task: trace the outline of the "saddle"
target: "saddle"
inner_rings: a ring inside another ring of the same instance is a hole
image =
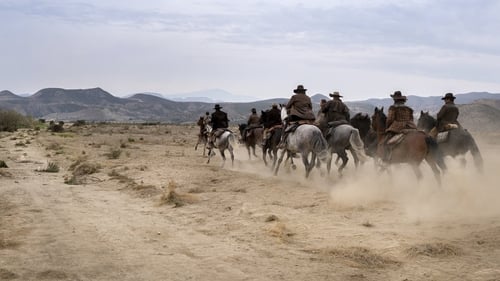
[[[332,121],[328,122],[328,126],[332,128],[334,128],[341,125],[348,124],[349,124],[349,122],[345,120],[338,120],[336,121]]]
[[[214,137],[218,138],[219,137],[225,132],[227,131],[231,131],[229,129],[225,128],[218,128],[220,129],[216,129],[214,133]]]

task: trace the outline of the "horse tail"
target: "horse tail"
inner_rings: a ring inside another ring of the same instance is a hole
[[[471,134],[467,131],[466,131],[469,136],[470,140],[470,151],[474,160],[474,162],[477,168],[481,171],[482,171],[483,165],[483,159],[479,149],[474,139]]]
[[[325,161],[329,161],[328,157],[331,157],[331,155],[328,151],[328,144],[326,140],[323,136],[322,132],[318,129],[319,130],[315,131],[312,137],[312,149],[315,154],[322,160]]]
[[[362,163],[366,162],[367,158],[367,157],[364,151],[364,144],[360,136],[359,131],[359,130],[353,127],[350,134],[349,141],[352,152],[356,154],[357,155],[360,162]]]
[[[443,171],[447,169],[446,165],[444,161],[444,156],[437,143],[432,137],[426,135],[425,140],[426,144],[432,156],[436,163]]]

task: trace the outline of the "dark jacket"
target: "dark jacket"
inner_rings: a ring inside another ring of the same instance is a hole
[[[350,117],[350,115],[348,107],[340,100],[339,100],[334,99],[327,102],[322,111],[324,114],[325,112],[325,118],[327,122],[345,120],[345,121],[349,121]]]
[[[415,129],[417,128],[414,122],[413,111],[412,109],[404,104],[394,104],[389,107],[388,114],[386,122],[386,132],[401,133],[405,129]]]
[[[452,124],[460,125],[457,119],[459,114],[459,111],[457,106],[452,102],[446,102],[448,103],[444,104],[440,110],[437,115],[437,122],[436,127],[439,132],[447,130],[446,129],[447,125]]]
[[[293,116],[292,119],[311,120],[315,120],[315,116],[312,110],[312,106],[311,99],[304,93],[299,93],[294,95],[293,95],[286,106],[286,108],[289,112],[289,116]]]
[[[272,127],[276,125],[280,125],[284,123],[282,123],[281,114],[281,110],[280,110],[277,108],[273,108],[269,110],[267,119],[267,125],[268,127]]]
[[[225,112],[219,110],[212,113],[211,118],[211,123],[213,130],[215,130],[221,128],[228,128],[228,123],[229,121]]]

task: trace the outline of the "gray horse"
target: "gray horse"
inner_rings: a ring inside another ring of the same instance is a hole
[[[220,153],[223,160],[221,167],[221,168],[224,167],[226,159],[225,154],[225,150],[228,150],[231,156],[231,161],[232,166],[234,165],[234,161],[233,144],[235,144],[235,135],[229,130],[225,130],[222,134],[216,137],[214,143],[214,147],[210,149],[209,147],[207,164],[210,163],[210,159],[214,154],[213,149],[218,149]],[[212,128],[210,125],[206,125],[207,132],[210,133],[212,132]],[[217,134],[217,132],[214,133]]]
[[[342,160],[342,164],[339,166],[338,171],[341,175],[348,161],[348,157],[346,151],[346,149],[350,150],[355,162],[355,166],[358,168],[359,162],[364,163],[367,158],[364,151],[364,144],[361,138],[358,130],[352,126],[348,124],[344,124],[329,128],[326,137],[329,146],[330,154],[336,153]],[[331,165],[331,159],[327,164],[327,169],[330,173]]]
[[[319,128],[314,125],[305,124],[297,127],[295,131],[289,133],[287,139],[285,149],[282,150],[276,166],[274,174],[277,175],[279,170],[280,165],[283,160],[285,154],[287,154],[287,160],[290,159],[291,155],[295,153],[300,154],[302,158],[302,161],[305,167],[306,173],[305,177],[307,178],[315,165],[317,156],[322,161],[327,163],[331,162],[331,155],[328,150],[328,145]],[[309,154],[311,154],[311,160],[308,159]]]

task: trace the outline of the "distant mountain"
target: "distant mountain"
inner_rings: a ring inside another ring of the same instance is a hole
[[[204,90],[179,94],[163,95],[164,98],[175,101],[186,102],[203,102],[210,103],[233,102],[249,102],[257,100],[256,97],[235,95],[221,89],[210,89],[208,90]]]
[[[28,97],[21,97],[9,91],[0,91],[0,109],[12,109],[24,114],[37,118],[54,119],[66,121],[82,120],[93,121],[193,123],[206,112],[213,112],[214,102],[185,101],[181,102],[167,99],[155,94],[135,94],[126,98],[119,98],[100,88],[79,89],[45,88]],[[484,127],[489,128],[497,128],[500,120],[500,94],[480,93],[468,93],[466,94],[457,94],[457,102],[461,109],[459,120],[471,130],[477,130]],[[288,98],[276,98],[249,102],[219,102],[229,117],[232,124],[246,122],[252,108],[256,108],[258,112],[269,109],[273,103],[280,104],[288,104]],[[443,104],[440,96],[430,97],[409,96],[408,104],[414,109],[417,118],[421,110],[435,114]],[[384,106],[385,110],[393,103],[391,98],[385,99],[370,99],[363,101],[345,102],[351,111],[351,115],[360,112],[371,114],[376,106]],[[332,99],[321,94],[311,96],[314,113],[318,112],[320,99]]]

